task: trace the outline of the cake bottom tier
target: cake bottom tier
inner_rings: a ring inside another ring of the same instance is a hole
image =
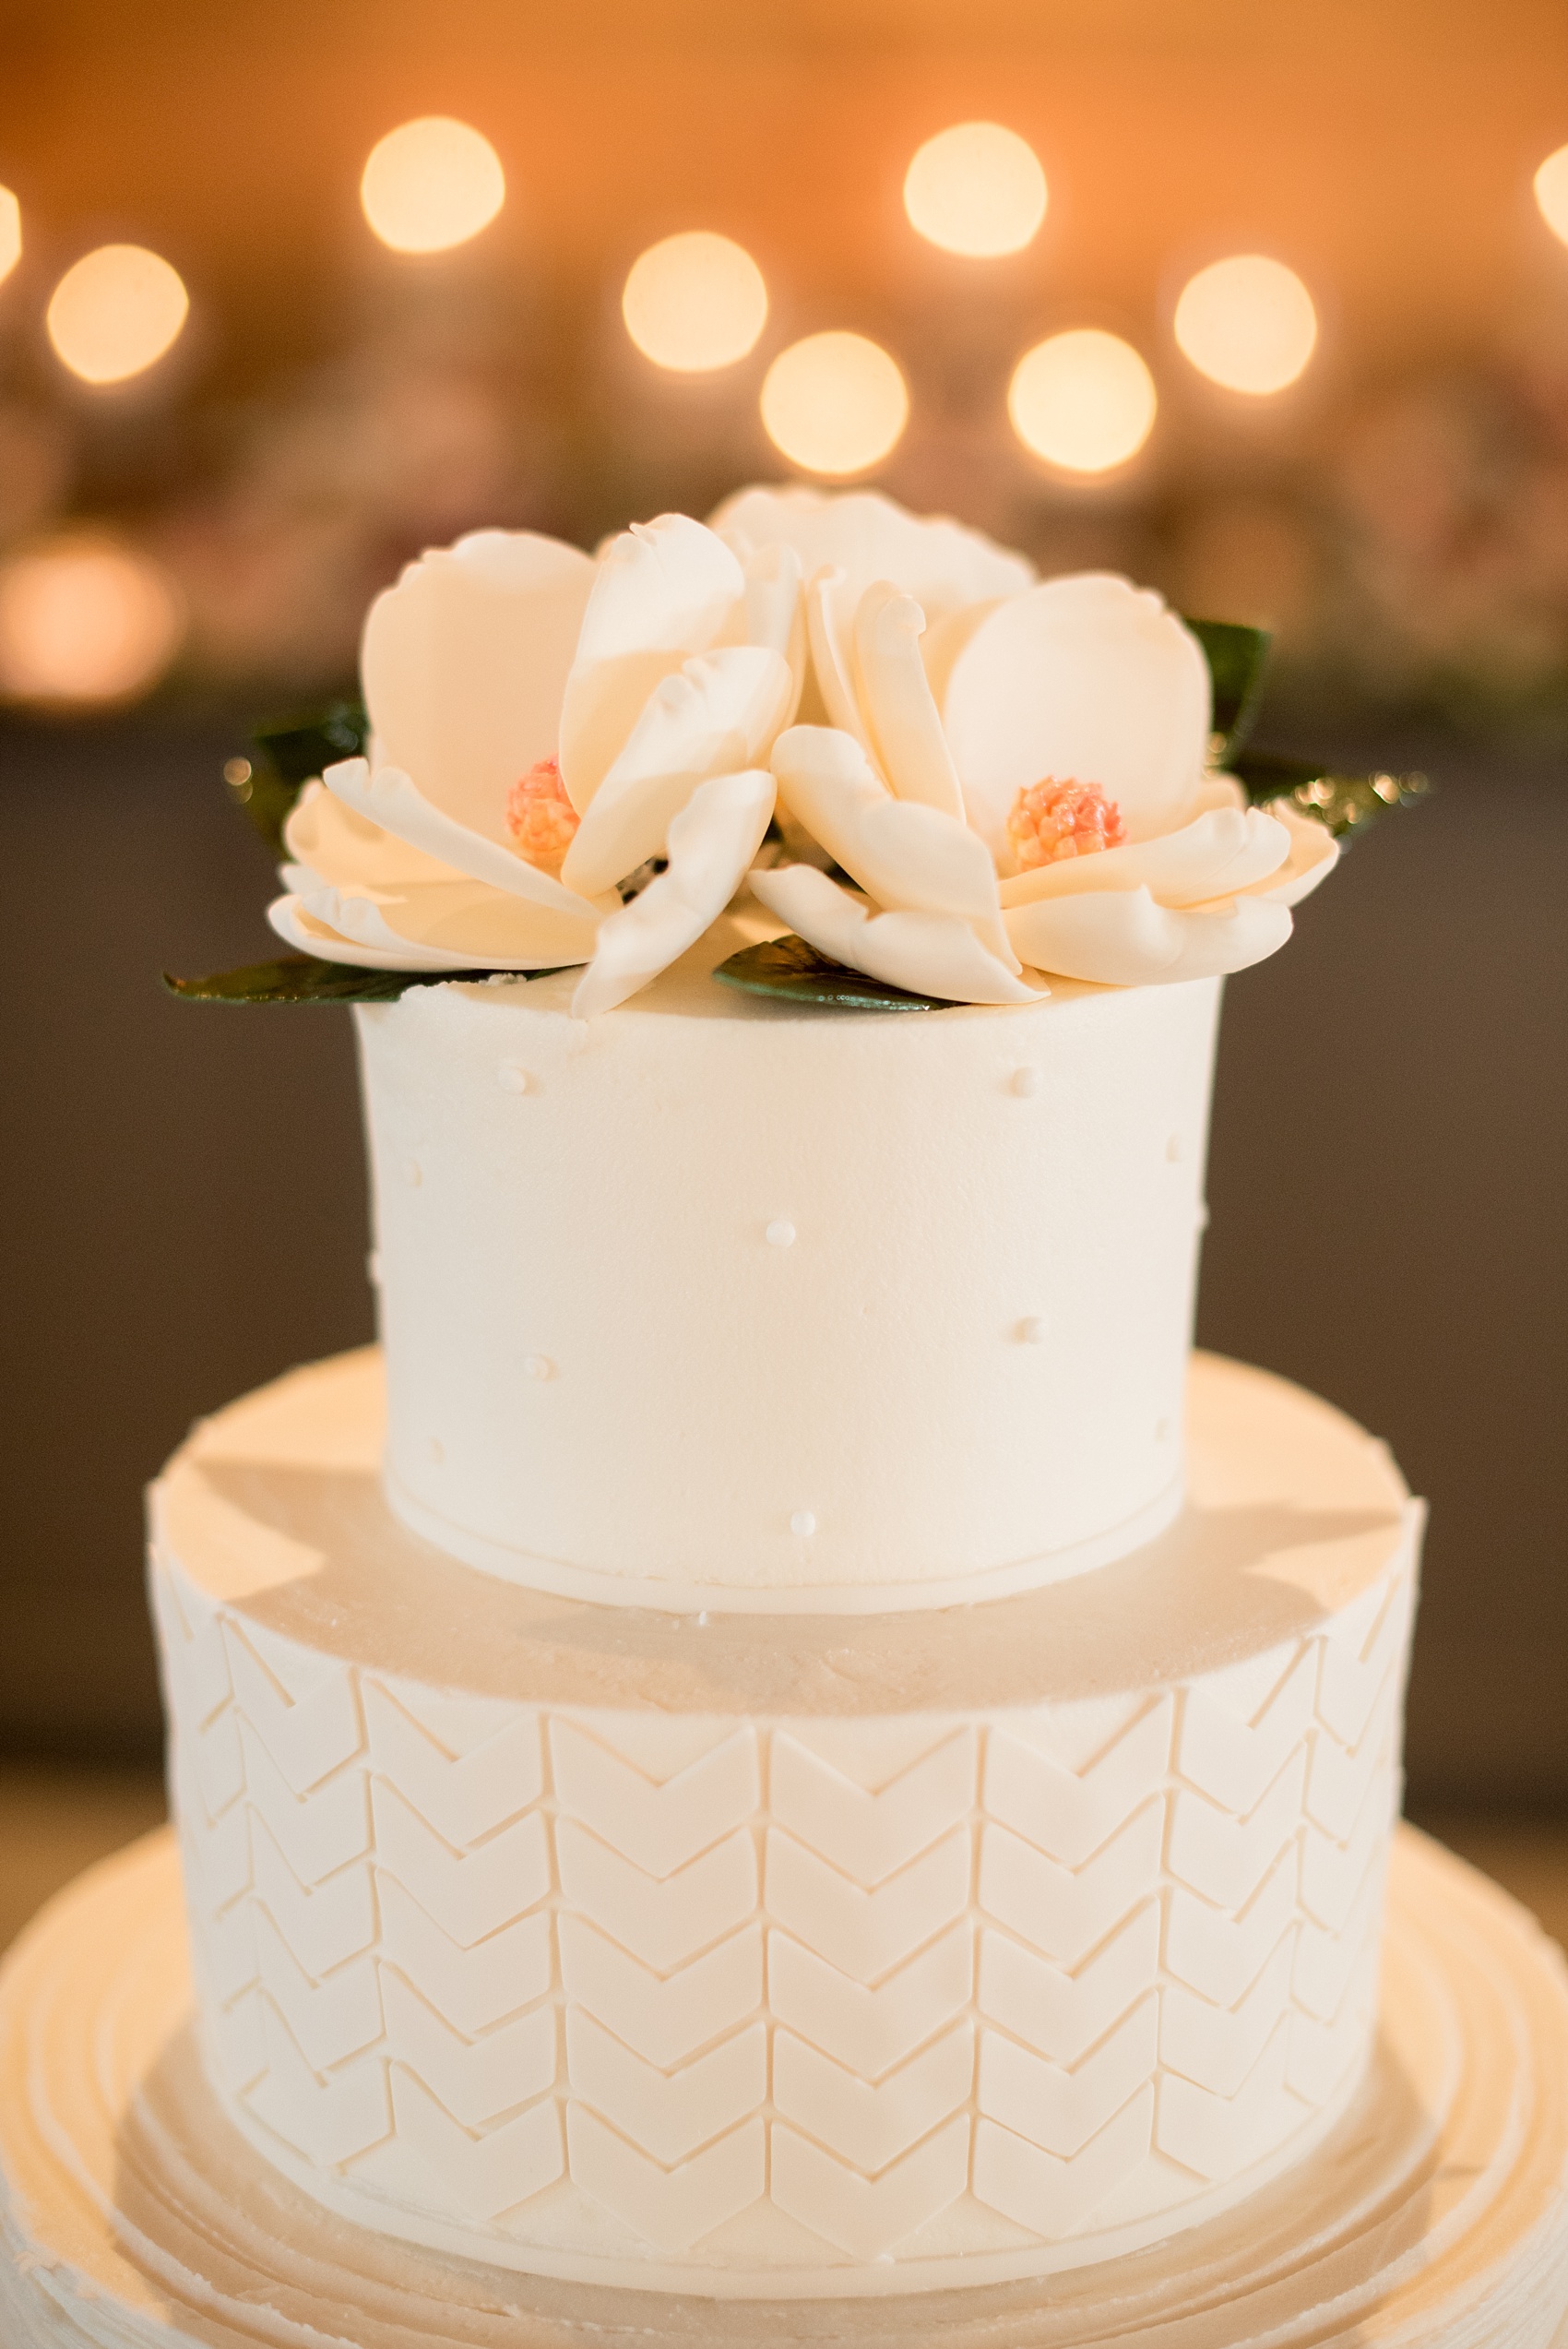
[[[1407,1829],[1395,1850],[1380,2030],[1372,2062],[1344,2116],[1315,2153],[1238,2210],[1152,2248],[1050,2281],[857,2302],[718,2302],[525,2279],[354,2227],[279,2176],[227,2119],[205,2079],[194,2038],[175,1853],[164,1834],[93,1870],[47,1910],[0,1971],[0,2334],[9,2349],[319,2349],[323,2341],[371,2349],[772,2349],[785,2343],[940,2344],[948,2349],[1563,2349],[1568,2343],[1568,1972],[1525,1913],[1462,1864]]]
[[[1301,1390],[1237,1365],[1200,1359],[1192,1379],[1191,1505],[1158,1544],[1087,1579],[981,1607],[866,1618],[679,1617],[530,1594],[436,1554],[396,1524],[380,1496],[377,1361],[363,1354],[295,1374],[198,1428],[155,1496],[154,1566],[203,2058],[228,2115],[260,2153],[339,2215],[445,2251],[564,2279],[737,2296],[871,2295],[1045,2273],[1123,2253],[1218,2213],[1308,2152],[1354,2093],[1370,2045],[1420,1520],[1384,1448]]]

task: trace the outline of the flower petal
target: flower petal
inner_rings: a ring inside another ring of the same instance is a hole
[[[290,906],[350,944],[373,950],[366,956],[341,952],[325,959],[370,961],[374,967],[517,969],[551,969],[588,960],[593,951],[600,917],[580,900],[581,913],[569,915],[512,896],[469,879],[413,885],[394,893],[329,888],[277,902],[268,917],[279,929],[281,907]]]
[[[724,774],[700,784],[669,828],[669,864],[633,901],[602,923],[593,960],[574,993],[573,1016],[586,1019],[621,1004],[683,954],[722,913],[742,883],[765,836],[775,803],[775,784],[766,771]]]
[[[748,645],[768,648],[785,660],[790,671],[792,690],[782,724],[792,722],[803,686],[808,653],[800,558],[791,547],[777,545],[762,548],[747,557],[744,564],[745,582],[743,614],[744,640]]]
[[[1036,573],[1028,559],[944,517],[917,517],[878,491],[829,492],[792,485],[748,488],[726,499],[710,519],[710,526],[741,552],[781,543],[795,548],[808,580],[827,565],[841,568],[848,578],[851,606],[873,582],[887,579],[915,598],[933,623],[952,610],[990,598],[1016,595],[1032,583]]]
[[[408,881],[454,877],[450,868],[350,808],[318,779],[306,783],[283,826],[283,841],[291,860],[289,870],[305,867],[324,884],[360,883],[375,887],[396,887]]]
[[[848,601],[848,583],[843,571],[830,566],[814,575],[806,590],[805,608],[813,675],[828,723],[871,752],[871,742],[856,692],[852,647],[852,605]]]
[[[558,757],[564,782],[578,815],[584,814],[655,687],[694,653],[708,650],[722,638],[743,602],[746,581],[736,554],[703,525],[676,514],[621,532],[603,551],[563,700]]]
[[[278,936],[291,946],[319,960],[357,967],[410,971],[448,968],[445,958],[429,958],[406,946],[381,948],[352,941],[306,912],[301,894],[291,893],[274,900],[267,909],[267,921]]]
[[[425,797],[469,829],[504,843],[506,793],[514,779],[556,750],[563,696],[594,576],[594,564],[579,550],[532,533],[483,530],[414,562],[372,606],[362,633],[362,674],[380,761],[417,777]]]
[[[1267,888],[1257,892],[1291,907],[1298,903],[1324,880],[1338,860],[1342,845],[1318,818],[1301,815],[1283,802],[1273,802],[1268,812],[1280,822],[1289,838],[1289,856]]]
[[[751,887],[760,900],[817,950],[848,967],[912,992],[956,1003],[1007,1004],[1038,1001],[1043,990],[1030,987],[984,948],[967,921],[951,914],[902,911],[876,913],[812,865],[793,865],[753,874]]]
[[[994,598],[947,613],[942,619],[931,622],[921,645],[922,660],[932,696],[940,711],[944,705],[951,671],[962,650],[995,608],[1000,599]]]
[[[965,810],[958,780],[921,662],[920,640],[925,629],[925,614],[915,600],[884,580],[870,587],[860,600],[854,618],[854,645],[861,709],[877,752],[882,771],[898,801],[927,805],[963,822]]]
[[[1198,641],[1152,592],[1109,575],[1086,574],[1054,579],[995,604],[952,659],[939,705],[971,823],[1009,869],[1005,820],[1018,792],[1050,777],[1098,785],[1119,805],[1130,840],[1144,841],[1182,824],[1195,803],[1203,775],[1210,718],[1209,672]]]
[[[1258,886],[1284,865],[1291,849],[1287,828],[1258,809],[1215,808],[1177,830],[1146,841],[1056,861],[1002,881],[999,892],[1004,910],[1057,898],[1147,888],[1158,901],[1172,908],[1199,904]]]
[[[1014,960],[1001,919],[994,865],[983,841],[958,819],[928,806],[896,801],[875,775],[860,745],[845,733],[830,729],[794,727],[780,736],[774,748],[774,768],[785,805],[837,863],[885,910],[953,913],[968,923],[984,949],[1007,968]]]
[[[590,804],[562,864],[562,882],[586,895],[610,888],[648,858],[663,853],[670,826],[699,783],[716,775],[750,769],[767,757],[795,689],[788,662],[778,652],[760,646],[731,647],[690,661],[656,688]]]
[[[1146,888],[1051,899],[1011,910],[1004,918],[1015,948],[1026,964],[1063,976],[1110,985],[1147,984],[1231,973],[1266,958],[1285,944],[1292,924],[1287,908],[1254,896],[1237,897],[1228,909],[1180,910],[1158,905]]]
[[[440,878],[466,877],[564,918],[577,920],[595,910],[577,893],[502,845],[466,828],[428,802],[411,778],[395,768],[385,766],[373,775],[365,759],[355,759],[330,767],[322,778],[328,790],[356,814],[436,860],[445,870]],[[364,886],[371,876],[359,871],[348,877],[350,886]]]

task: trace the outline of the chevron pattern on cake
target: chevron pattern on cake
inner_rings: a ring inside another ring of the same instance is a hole
[[[981,2014],[1044,2057],[1070,2069],[1160,1983],[1160,1902],[1153,1898],[1115,1928],[1074,1973],[1006,1935],[981,1931],[978,2005]]]
[[[873,1791],[825,1761],[788,1732],[778,1732],[771,1741],[769,1787],[771,1818],[806,1849],[861,1889],[871,1891],[968,1818],[975,1804],[977,1770],[975,1732],[967,1727]]]
[[[529,1705],[424,1687],[282,1639],[243,1605],[220,1605],[167,1562],[152,1580],[173,1731],[172,1770],[208,2058],[232,2105],[326,2176],[356,2176],[470,2227],[529,2235],[537,2197],[552,2228],[682,2255],[767,2204],[835,2261],[886,2259],[940,2222],[1053,2242],[1193,2196],[1265,2160],[1351,2081],[1372,2028],[1386,1849],[1399,1794],[1399,1722],[1413,1574],[1402,1561],[1317,1633],[1182,1686],[973,1716],[776,1720]]]
[[[551,1738],[557,1801],[563,1815],[576,1818],[646,1874],[659,1879],[671,1876],[755,1815],[761,1803],[756,1735],[749,1725],[742,1727],[669,1776],[659,1779],[564,1718],[552,1722]],[[630,1720],[625,1735],[636,1736]]]
[[[776,2203],[826,2242],[861,2262],[884,2258],[922,2224],[957,2200],[967,2188],[971,2129],[968,2115],[962,2113],[875,2177],[865,2176],[780,2122],[773,2126],[771,2194]]]
[[[1166,1786],[1171,1739],[1172,1699],[1161,1698],[1111,1740],[1089,1765],[1077,1772],[1064,1765],[1057,1754],[1032,1742],[1028,1728],[994,1731],[988,1742],[985,1785],[985,1812],[1068,1868],[1079,1868],[1109,1842],[1133,1813]]]
[[[647,2157],[624,2137],[606,2127],[581,2103],[567,2105],[566,2128],[572,2181],[623,2222],[636,2236],[669,2254],[685,2250],[762,2197],[766,2173],[766,2127],[761,2117],[751,2118],[688,2161],[668,2169]]]
[[[566,2021],[567,2070],[573,2095],[602,2116],[665,2168],[674,2168],[764,2105],[767,2093],[767,2033],[760,2018],[671,2072],[662,2070],[640,2057],[581,2007],[569,2008]]]
[[[429,2179],[435,2206],[466,2218],[493,2219],[533,2198],[563,2175],[562,2117],[554,2099],[545,2098],[482,2134],[463,2128],[420,2079],[393,2065],[388,2073],[395,2126],[401,2144],[415,2154]]]
[[[861,2175],[875,2176],[898,2160],[938,2125],[972,2101],[975,2059],[973,2026],[967,2019],[876,2083],[869,2082],[786,2030],[776,2033],[773,2057],[773,2100],[777,2113]]]
[[[974,1934],[967,1922],[955,1926],[876,1986],[856,1984],[817,1954],[780,1932],[769,1934],[767,1950],[768,2007],[773,2019],[861,2078],[875,2084],[968,2007],[973,1995]]]
[[[1060,2157],[984,2117],[977,2123],[974,2139],[973,2191],[979,2200],[1048,2242],[1072,2236],[1113,2190],[1146,2164],[1152,2140],[1156,2089],[1147,2083],[1072,2158]]]

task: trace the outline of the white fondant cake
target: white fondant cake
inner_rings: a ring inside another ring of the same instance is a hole
[[[200,1427],[154,1496],[154,1568],[204,2046],[226,2111],[257,2147],[332,2209],[432,2246],[551,2274],[742,2295],[879,2293],[1040,2272],[1131,2248],[1224,2209],[1318,2139],[1357,2084],[1369,2045],[1420,1519],[1384,1450],[1324,1405],[1262,1374],[1200,1357],[1193,1372],[1190,1507],[1163,1538],[1093,1576],[966,1611],[706,1620],[531,1593],[433,1554],[388,1517],[374,1475],[381,1438],[379,1364],[368,1353],[294,1375]]]
[[[612,1018],[571,1017],[572,972],[530,982],[423,990],[358,1013],[374,1186],[377,1277],[388,1371],[387,1491],[404,1522],[459,1557],[534,1588],[678,1609],[909,1606],[985,1597],[1087,1570],[1147,1540],[1180,1507],[1183,1377],[1191,1330],[1218,982],[1117,991],[1063,984],[1037,1006],[959,1008],[924,1018],[802,1014],[712,983],[714,962],[777,924],[728,924]]]
[[[1420,1519],[1384,1447],[1297,1389],[1189,1352],[1218,981],[1279,948],[1336,851],[1313,798],[1259,807],[1224,765],[1256,679],[1256,632],[1184,624],[1148,591],[1097,575],[1037,583],[1024,559],[869,496],[753,492],[703,525],[667,516],[587,556],[526,533],[481,532],[410,567],[366,626],[367,756],[327,768],[291,809],[275,928],[317,960],[263,974],[261,994],[355,995],[374,1183],[382,1350],[303,1369],[198,1427],[153,1495],[152,1563],[193,1970],[171,1970],[168,1863],[158,1850],[89,1885],[18,1958],[0,2009],[0,2058],[28,2087],[14,2125],[0,2096],[0,2286],[31,2343],[155,2343],[169,2336],[101,2248],[108,2225],[182,2337],[236,2343],[908,2339],[912,2292],[953,2343],[1388,2343],[1547,2349],[1568,2298],[1562,2099],[1530,2105],[1532,2069],[1564,2042],[1562,1985],[1494,1902],[1412,1851],[1377,2062],[1371,2063]],[[61,2254],[63,2176],[90,2212]],[[102,2067],[84,2089],[72,2031]]]

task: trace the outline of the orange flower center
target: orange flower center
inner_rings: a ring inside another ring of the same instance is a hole
[[[557,873],[579,825],[579,818],[565,792],[556,758],[552,757],[538,762],[510,788],[506,810],[507,826],[520,855],[530,864],[552,874]]]
[[[1020,871],[1034,870],[1057,861],[1122,845],[1127,838],[1119,808],[1098,785],[1048,778],[1034,785],[1021,789],[1008,816],[1006,829]]]

